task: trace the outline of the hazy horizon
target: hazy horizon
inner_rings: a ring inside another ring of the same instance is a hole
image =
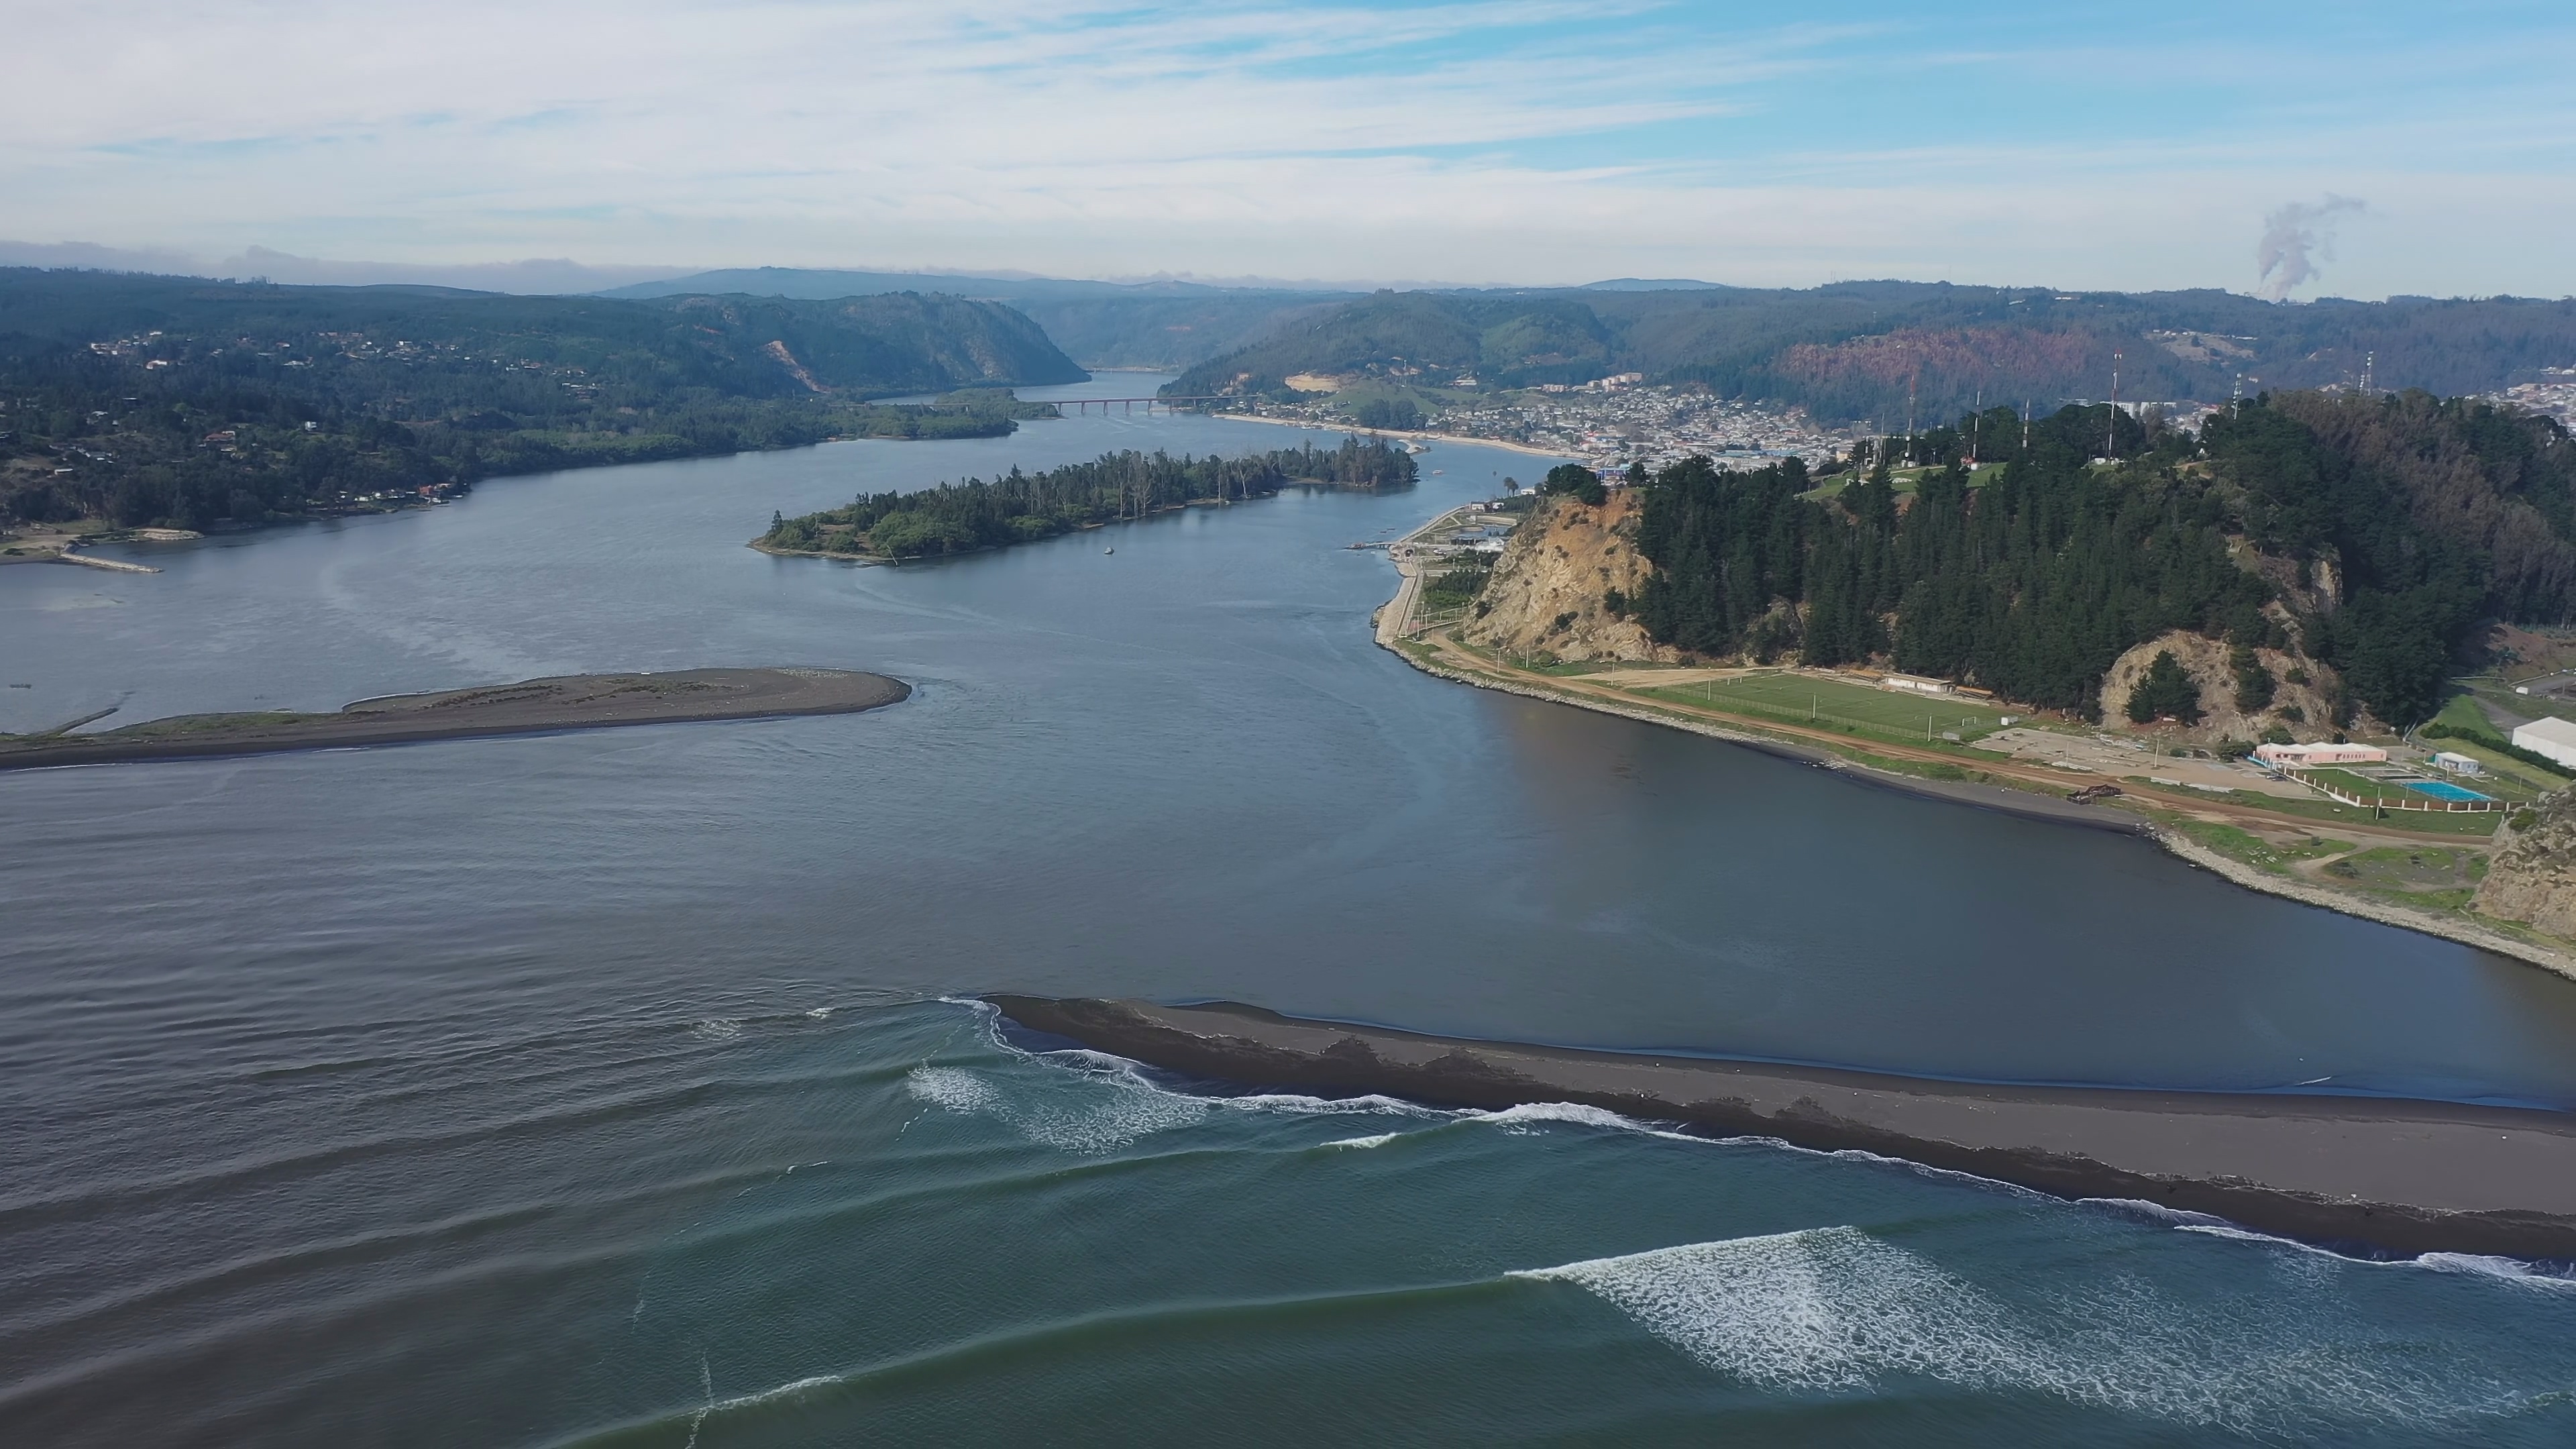
[[[911,275],[967,281],[1064,281],[1126,286],[1163,282],[1252,290],[1311,291],[1322,294],[1398,291],[1579,289],[1617,283],[1670,283],[1683,288],[1779,286],[1794,290],[1856,282],[1990,286],[2008,290],[2143,293],[2208,289],[2125,287],[2063,288],[2045,278],[1993,283],[1969,283],[1938,276],[1851,277],[1810,284],[1740,283],[1718,278],[1600,276],[1570,283],[1491,280],[1278,277],[1176,273],[1075,276],[1002,266],[975,268],[861,262],[791,267],[759,262],[712,265],[594,265],[571,257],[530,257],[438,263],[307,257],[254,245],[226,257],[210,259],[167,250],[110,248],[93,243],[30,243],[0,238],[0,267],[103,271],[319,286],[422,285],[523,295],[577,295],[710,273],[763,270]],[[2450,299],[2518,295],[2510,293],[2397,293],[2364,298],[2325,287],[2312,296],[2274,298],[2291,305],[2327,301],[2386,301],[2390,295]],[[2260,299],[2259,288],[2215,288]]]

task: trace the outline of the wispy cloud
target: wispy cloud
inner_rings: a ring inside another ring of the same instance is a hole
[[[2483,23],[2427,37],[2393,7],[2340,7],[2332,28],[2185,0],[2069,48],[2061,16],[2023,4],[1920,10],[1838,0],[1786,24],[1768,7],[1651,0],[1296,5],[1279,0],[972,0],[937,6],[879,0],[484,0],[364,5],[335,0],[93,0],[21,10],[0,60],[0,227],[32,238],[236,250],[249,243],[430,261],[569,252],[600,260],[1017,266],[1062,272],[1239,271],[1557,281],[1648,270],[1754,281],[1900,273],[2082,285],[2255,285],[2242,240],[2282,195],[2368,193],[2380,220],[2338,275],[2386,290],[2571,290],[2555,251],[2538,240],[2463,256],[2415,218],[2468,211],[2564,232],[2576,215],[2576,101],[2556,79],[2576,52],[2576,23],[2541,5],[2484,4]]]

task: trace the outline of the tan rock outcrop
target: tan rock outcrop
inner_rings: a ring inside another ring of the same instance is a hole
[[[1604,504],[1593,508],[1563,495],[1542,500],[1513,534],[1461,635],[1470,644],[1568,661],[1617,660],[1672,661],[1678,652],[1652,642],[1634,618],[1611,614],[1604,601],[1611,590],[1633,599],[1651,569],[1633,547],[1633,525],[1639,501],[1629,490],[1613,490]]]
[[[2201,722],[2195,727],[2156,726],[2158,732],[2174,738],[2210,743],[2231,739],[2252,742],[2276,724],[2300,741],[2325,740],[2333,737],[2332,696],[2338,679],[2333,670],[2294,650],[2256,649],[2256,656],[2277,681],[2272,703],[2250,714],[2236,708],[2236,683],[2227,642],[2179,629],[2136,646],[2121,654],[2104,676],[2098,700],[2106,729],[2131,730],[2126,708],[2132,691],[2144,678],[2157,654],[2168,650],[2200,689]],[[2289,682],[2294,669],[2307,677],[2305,685]],[[2355,732],[2372,732],[2368,721],[2355,721]],[[2293,719],[2285,712],[2294,710],[2301,718]]]
[[[2576,790],[2546,797],[2534,807],[2511,813],[2496,837],[2488,873],[2471,904],[2477,911],[2496,918],[2524,922],[2538,930],[2564,939],[2576,939]]]

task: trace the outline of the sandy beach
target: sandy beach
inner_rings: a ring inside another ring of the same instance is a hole
[[[747,668],[555,677],[435,693],[386,696],[352,703],[337,713],[224,714],[177,716],[95,734],[65,733],[0,737],[0,770],[259,753],[650,724],[860,712],[899,702],[912,692],[902,681],[860,671],[808,668]]]
[[[1833,1069],[1479,1041],[1288,1017],[1231,1002],[1177,1008],[1139,1002],[998,995],[988,998],[1014,1023],[1164,1069],[1225,1082],[1344,1095],[1384,1093],[1440,1105],[1488,1109],[1543,1102],[1573,1102],[1725,1136],[1762,1136],[1817,1150],[1869,1152],[2076,1199],[2120,1199],[2230,1220],[2267,1233],[2409,1253],[2448,1251],[2544,1258],[2576,1258],[2576,1122],[2556,1112],[2363,1097],[1987,1085]]]

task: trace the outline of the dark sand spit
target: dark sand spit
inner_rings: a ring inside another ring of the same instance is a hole
[[[0,736],[0,770],[127,761],[232,755],[647,724],[858,712],[900,702],[912,691],[901,681],[867,672],[817,668],[738,668],[639,674],[576,675],[426,694],[388,696],[356,702],[335,713],[281,713],[177,716],[89,735]]]
[[[1137,1002],[994,995],[988,999],[1018,1024],[1164,1069],[1211,1079],[1329,1094],[1382,1093],[1434,1104],[1491,1109],[1534,1102],[1576,1102],[1720,1135],[1758,1135],[1821,1151],[1856,1149],[2075,1198],[2131,1199],[2224,1218],[2271,1234],[2411,1253],[2442,1251],[2576,1260],[2576,1116],[2548,1111],[2353,1097],[1976,1085],[1853,1071],[1495,1043],[1291,1018],[1235,1003],[1176,1008]]]

